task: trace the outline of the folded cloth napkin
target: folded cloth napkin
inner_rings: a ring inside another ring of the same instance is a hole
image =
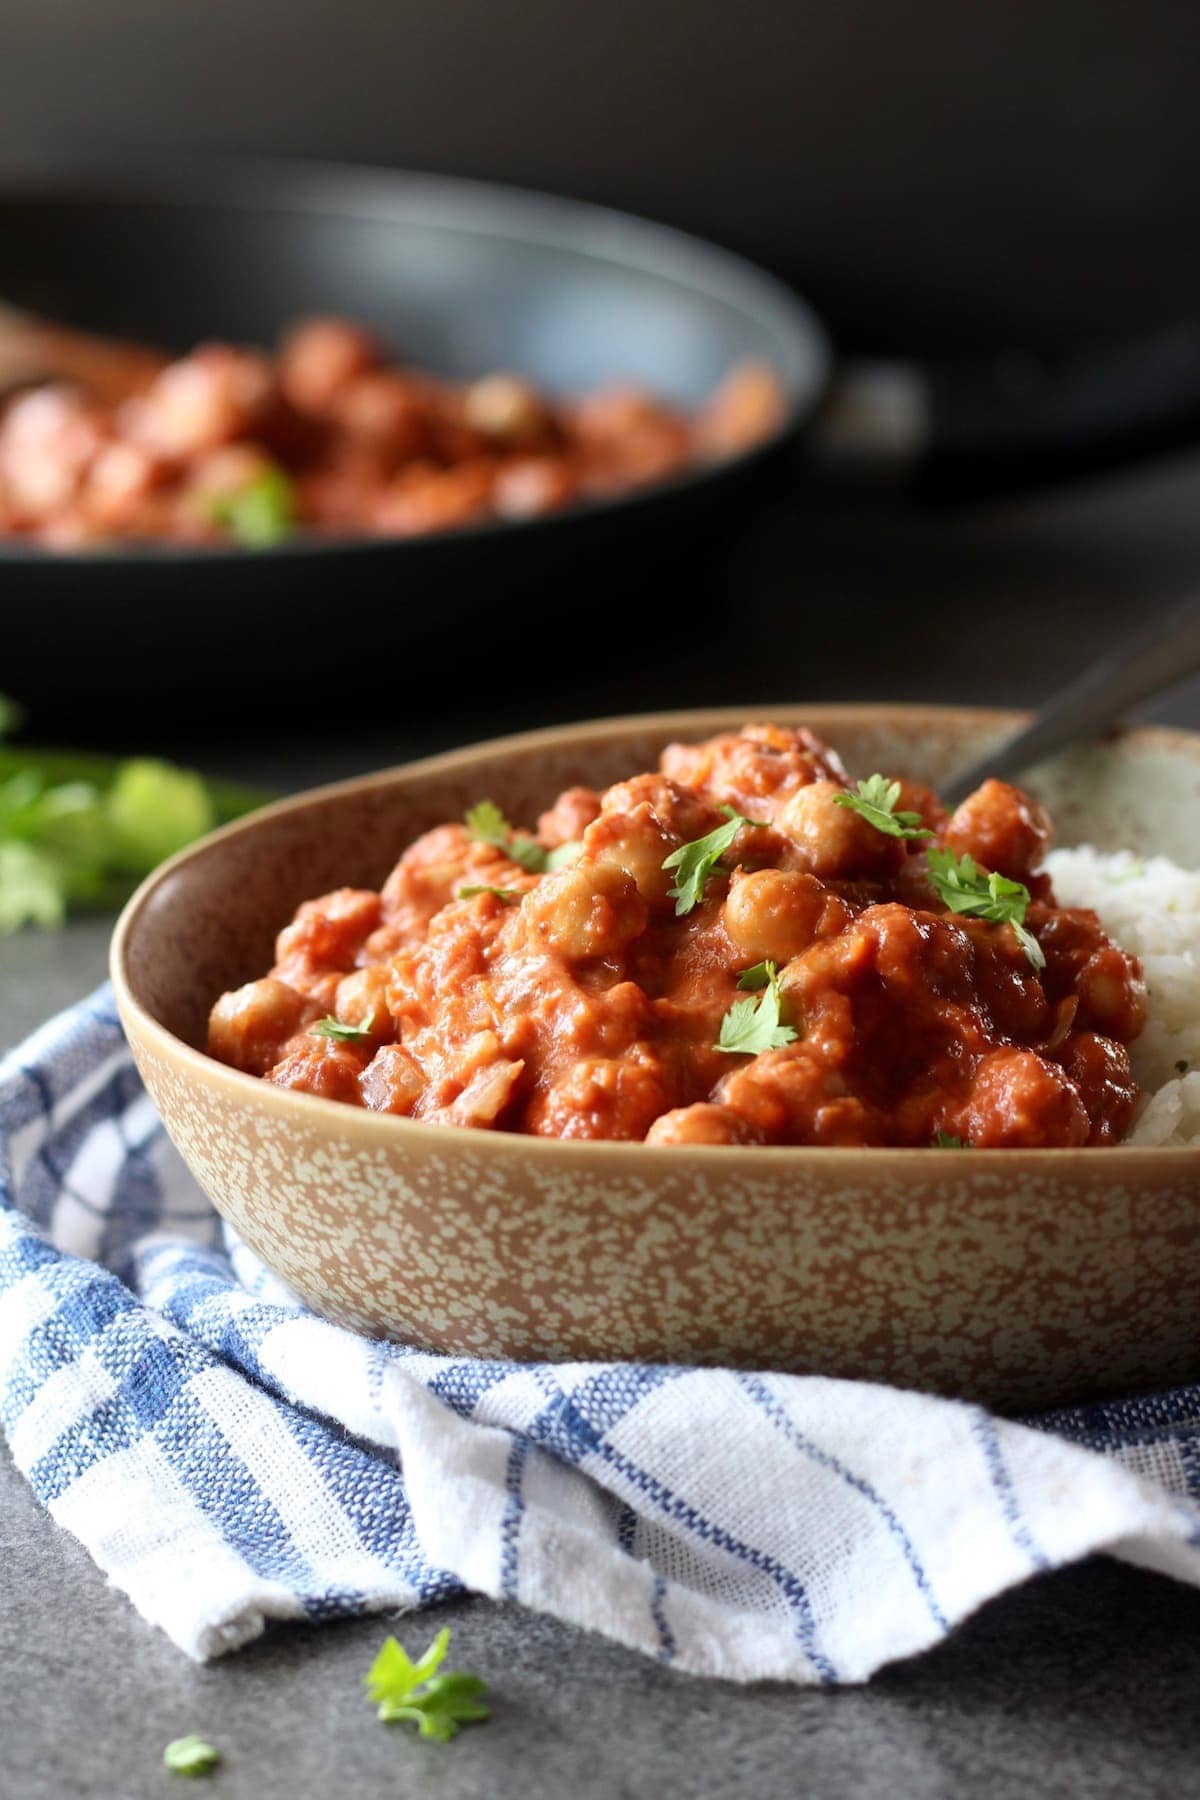
[[[366,1340],[318,1320],[230,1237],[170,1146],[133,1066],[106,988],[46,1026],[0,1066],[0,1424],[33,1491],[143,1613],[193,1657],[208,1658],[247,1642],[272,1618],[315,1620],[388,1608],[414,1609],[464,1589],[518,1600],[699,1674],[828,1684],[863,1680],[884,1663],[934,1644],[983,1600],[1027,1576],[1098,1550],[1200,1584],[1200,1387],[1018,1425],[966,1404],[826,1378],[623,1364],[533,1365],[438,1356]]]

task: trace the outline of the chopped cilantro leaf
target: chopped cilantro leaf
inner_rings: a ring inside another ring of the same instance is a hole
[[[207,785],[197,774],[154,759],[117,760],[0,746],[0,936],[26,925],[57,926],[72,905],[111,905],[123,900],[134,880],[217,823],[238,816],[266,798],[247,789]]]
[[[445,1658],[451,1633],[448,1627],[440,1631],[420,1659],[414,1663],[394,1636],[388,1636],[364,1680],[369,1699],[377,1706],[379,1718],[386,1723],[407,1722],[416,1724],[421,1736],[448,1743],[464,1724],[488,1719],[489,1709],[480,1700],[485,1686],[479,1677],[460,1671],[438,1672]]]
[[[310,1029],[315,1034],[336,1041],[355,1041],[372,1036],[371,1026],[365,1023],[356,1026],[343,1022],[332,1016],[328,1016],[314,1023]]]
[[[1031,897],[1025,885],[994,872],[984,873],[968,853],[959,858],[952,850],[932,848],[925,852],[930,879],[943,904],[954,913],[1011,925],[1032,968],[1037,972],[1045,966],[1045,956],[1039,944],[1023,923]]]
[[[738,988],[745,991],[757,991],[768,985],[775,973],[776,965],[770,961],[763,961],[744,970],[739,977],[737,984]]]
[[[678,917],[688,914],[701,900],[705,884],[722,856],[729,850],[742,827],[762,828],[764,822],[746,818],[726,804],[719,808],[729,822],[701,838],[681,846],[663,860],[662,869],[677,873],[677,884],[668,890],[668,895],[676,900],[675,912]]]
[[[500,808],[490,800],[482,800],[466,812],[464,820],[469,837],[502,851],[507,857],[529,873],[543,873],[550,867],[551,853],[529,836],[516,834]]]
[[[900,781],[889,781],[882,775],[877,773],[857,782],[857,792],[845,792],[835,796],[835,804],[856,812],[878,831],[899,838],[913,840],[933,837],[933,832],[923,826],[920,815],[914,811],[895,812],[896,803],[901,794]]]
[[[577,840],[570,840],[547,852],[545,867],[550,872],[574,863],[582,853],[583,845]]]
[[[504,904],[514,904],[522,898],[522,891],[483,884],[484,885],[467,885],[459,887],[456,891],[456,898],[467,899],[486,894],[492,894]]]
[[[216,1768],[221,1759],[219,1751],[198,1735],[192,1734],[172,1741],[164,1749],[163,1760],[168,1770],[175,1774],[191,1777],[206,1775]]]
[[[225,528],[237,544],[248,548],[263,548],[277,544],[291,535],[297,522],[297,498],[293,483],[281,468],[272,464],[240,488],[207,496],[204,507],[212,520]]]
[[[959,1136],[940,1130],[936,1133],[933,1147],[944,1149],[971,1149],[970,1143]]]
[[[735,1001],[723,1018],[716,1049],[724,1052],[753,1055],[768,1050],[782,1047],[795,1040],[797,1033],[792,1027],[781,1023],[781,999],[775,964],[769,961],[762,966],[766,972],[764,985],[758,999]]]

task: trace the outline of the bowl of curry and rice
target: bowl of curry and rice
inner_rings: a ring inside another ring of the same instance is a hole
[[[604,721],[508,739],[297,797],[214,835],[156,873],[129,905],[114,938],[114,981],[133,1051],[175,1143],[232,1227],[312,1306],[351,1327],[459,1353],[749,1364],[886,1380],[1018,1406],[1160,1384],[1189,1374],[1200,1281],[1200,877],[1187,866],[1200,839],[1200,741],[1183,733],[1134,730],[1033,773],[1025,791],[991,781],[949,813],[936,785],[1014,728],[1015,715],[940,708],[818,705]]]

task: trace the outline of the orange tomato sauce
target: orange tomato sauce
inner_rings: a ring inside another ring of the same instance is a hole
[[[1094,912],[1059,908],[1041,863],[1052,833],[1042,806],[1012,785],[988,780],[950,816],[929,789],[904,781],[896,809],[914,812],[933,839],[890,836],[837,799],[852,785],[835,753],[808,732],[764,724],[664,751],[659,767],[599,792],[577,787],[498,847],[449,822],[407,847],[380,891],[344,889],[304,903],[280,935],[271,973],[216,1000],[207,1045],[218,1059],[281,1086],[429,1122],[579,1139],[643,1140],[651,1144],[933,1145],[941,1133],[976,1148],[1111,1145],[1127,1131],[1138,1095],[1125,1047],[1144,1026],[1147,1002],[1139,962],[1108,939]],[[1028,887],[1026,926],[1045,960],[1039,968],[1011,925],[949,912],[929,875],[929,842]],[[795,1038],[754,1054],[717,1048],[741,975],[763,961],[777,968],[779,1015]],[[725,805],[749,819],[704,882],[697,905],[678,913],[672,854],[726,823]],[[562,866],[531,872],[527,863],[563,846]],[[327,1035],[331,1017],[351,1035]]]

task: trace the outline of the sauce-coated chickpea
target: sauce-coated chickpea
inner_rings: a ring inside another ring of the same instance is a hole
[[[261,1076],[275,1064],[287,1039],[320,1016],[321,1008],[281,980],[267,976],[222,995],[213,1006],[209,1021],[207,1046],[209,1054],[228,1065]]]
[[[1028,1050],[1004,1047],[988,1054],[980,1061],[962,1116],[962,1131],[975,1148],[1011,1147],[1076,1147],[1087,1143],[1091,1125],[1078,1091],[1063,1069]]]
[[[288,334],[279,356],[280,383],[287,398],[300,412],[322,414],[328,410],[336,395],[351,379],[376,367],[380,359],[378,347],[368,333],[348,321],[335,318],[314,318],[301,323]]]
[[[588,826],[584,835],[584,853],[597,862],[623,870],[634,882],[640,895],[653,908],[670,907],[669,891],[675,880],[675,875],[663,867],[664,861],[677,847],[677,841],[660,826],[649,807],[643,804],[630,814],[605,814]]]
[[[1052,841],[1052,826],[1043,807],[1015,786],[990,778],[962,802],[953,814],[945,835],[946,845],[960,855],[969,853],[987,868],[1015,880],[1025,881],[1041,863]]]
[[[817,938],[842,929],[852,919],[851,909],[835,895],[830,894],[815,877],[800,871],[765,869],[736,876],[724,905],[723,922],[731,940],[751,961],[772,960],[781,966],[800,954]]]
[[[700,1102],[663,1113],[653,1123],[646,1135],[645,1142],[649,1145],[672,1146],[737,1144],[753,1140],[753,1131],[748,1122],[727,1106],[709,1102]]]
[[[647,908],[632,877],[619,866],[586,858],[549,876],[522,902],[520,918],[522,933],[568,959],[579,960],[617,954],[646,928]]]
[[[826,879],[875,874],[885,868],[897,866],[903,857],[902,842],[878,831],[852,809],[837,803],[846,790],[835,781],[819,780],[799,788],[782,805],[774,818],[775,829],[791,841],[793,861],[803,870]]]

